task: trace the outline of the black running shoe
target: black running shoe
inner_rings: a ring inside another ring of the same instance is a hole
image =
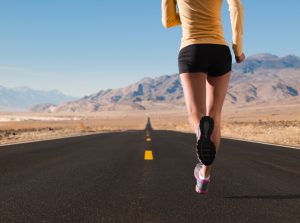
[[[200,129],[200,138],[197,139],[197,152],[198,158],[204,165],[208,166],[212,164],[215,158],[216,150],[214,143],[210,140],[211,136],[214,126],[214,121],[211,117],[207,116],[203,116],[200,121],[199,127]]]

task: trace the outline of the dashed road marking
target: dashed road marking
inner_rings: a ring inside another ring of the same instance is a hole
[[[153,155],[151,150],[145,150],[145,152],[144,159],[147,160],[153,160]]]
[[[147,137],[146,140],[147,142],[151,142],[151,138],[149,137]]]

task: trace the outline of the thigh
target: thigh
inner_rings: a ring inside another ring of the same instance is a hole
[[[202,73],[198,72],[200,73],[181,73],[180,76],[181,82],[183,89],[185,100],[186,106],[189,113],[194,112],[202,114],[205,114],[206,110],[206,77],[206,73]]]
[[[225,97],[227,93],[228,86],[230,78],[231,72],[229,72],[225,74],[217,77],[207,76],[206,89],[206,113],[209,115],[219,115],[221,112],[223,105]]]

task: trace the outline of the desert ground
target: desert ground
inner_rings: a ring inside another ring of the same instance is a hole
[[[154,129],[170,130],[186,132],[191,132],[187,119],[187,114],[185,108],[180,109],[157,111],[111,111],[95,113],[77,114],[50,114],[24,113],[18,113],[4,112],[0,113],[0,145],[24,142],[49,139],[89,134],[103,132],[132,130],[144,128],[148,117],[150,117],[152,125]],[[239,139],[249,140],[300,147],[300,104],[288,104],[277,106],[272,105],[260,107],[259,106],[249,107],[244,106],[234,107],[225,107],[223,111],[222,126],[222,136]]]

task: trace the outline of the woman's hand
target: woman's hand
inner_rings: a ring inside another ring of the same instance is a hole
[[[239,56],[235,56],[236,62],[239,63],[243,62],[245,59],[246,58],[244,53],[243,53]]]

